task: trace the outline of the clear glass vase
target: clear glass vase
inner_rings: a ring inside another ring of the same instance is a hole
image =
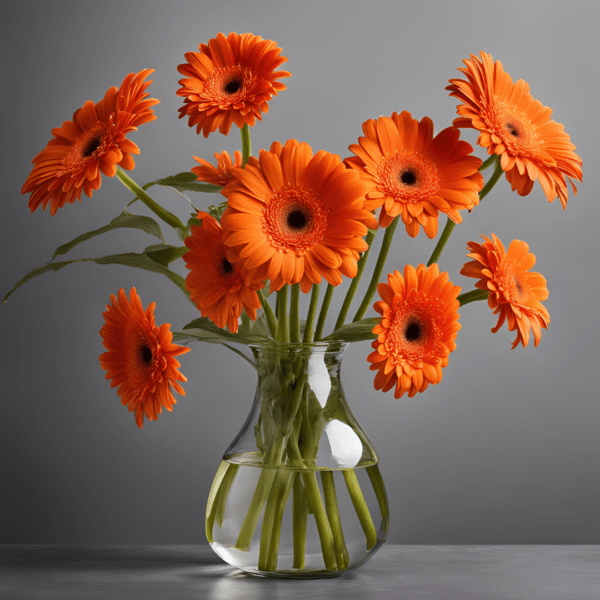
[[[364,564],[381,546],[387,538],[389,522],[387,496],[378,466],[378,457],[370,441],[348,407],[340,379],[342,356],[347,344],[340,342],[305,344],[287,344],[271,342],[251,347],[256,362],[258,381],[253,407],[243,427],[224,455],[210,491],[206,513],[206,536],[213,550],[226,562],[251,574],[268,577],[306,578],[335,576]]]

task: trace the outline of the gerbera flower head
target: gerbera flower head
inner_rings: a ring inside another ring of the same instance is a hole
[[[449,354],[456,348],[455,339],[460,328],[458,311],[460,287],[453,285],[448,279],[448,273],[440,273],[436,263],[427,268],[423,263],[416,268],[408,265],[404,268],[404,275],[396,271],[388,275],[388,283],[379,283],[378,290],[381,300],[376,302],[373,308],[382,315],[381,321],[372,331],[379,337],[372,344],[374,351],[366,358],[371,364],[370,369],[377,372],[373,386],[386,392],[395,387],[394,397],[399,398],[406,392],[412,398],[416,393],[425,391],[429,384],[435,385],[441,381],[443,368],[447,366]]]
[[[179,110],[181,119],[187,115],[189,127],[196,126],[198,135],[201,130],[205,138],[218,128],[222,134],[228,135],[233,123],[241,129],[246,123],[253,127],[255,119],[262,120],[262,113],[268,112],[268,102],[287,86],[277,80],[292,76],[289,72],[275,70],[288,59],[280,55],[281,51],[276,42],[249,33],[239,34],[231,32],[227,37],[221,32],[207,44],[200,44],[198,52],[185,53],[186,63],[178,66],[178,71],[185,77],[179,81],[181,87],[176,94],[184,98],[184,104]]]
[[[566,208],[568,193],[565,177],[569,180],[576,195],[577,191],[572,178],[582,181],[582,162],[562,125],[551,119],[552,110],[533,98],[529,91],[529,86],[522,78],[514,83],[499,61],[493,61],[492,56],[480,51],[480,58],[474,55],[463,61],[467,67],[457,69],[466,75],[467,80],[451,79],[447,89],[463,103],[456,108],[460,117],[454,120],[454,126],[478,129],[479,133],[477,143],[487,149],[488,154],[499,156],[502,168],[514,191],[523,197],[531,192],[535,180],[538,180],[547,198],[551,203],[558,194],[562,207]]]
[[[245,169],[232,169],[235,178],[221,192],[229,201],[222,218],[224,242],[255,281],[271,280],[271,290],[279,290],[283,285],[299,283],[303,292],[308,292],[313,283],[320,283],[323,276],[332,285],[340,285],[343,276],[352,277],[356,276],[359,253],[368,249],[363,237],[369,229],[377,227],[374,215],[363,208],[365,187],[358,174],[346,168],[339,157],[324,151],[313,154],[310,145],[289,139],[283,147],[278,143],[273,144],[270,151],[261,150],[259,158],[249,161]]]
[[[136,166],[131,155],[141,152],[136,144],[127,139],[127,134],[137,129],[139,125],[156,119],[152,107],[160,102],[149,97],[146,89],[153,81],[144,81],[154,70],[147,69],[126,76],[120,88],[111,87],[99,103],[88,101],[74,113],[72,121],[65,121],[61,126],[52,130],[53,137],[46,146],[33,160],[34,166],[21,190],[22,194],[32,192],[28,203],[32,213],[41,205],[44,211],[49,202],[52,216],[64,205],[81,199],[82,190],[88,197],[101,186],[101,174],[111,177],[115,176],[117,165],[129,171]]]
[[[111,303],[103,314],[105,322],[100,331],[106,351],[99,358],[103,370],[107,371],[105,378],[111,381],[111,387],[118,387],[117,393],[130,412],[134,412],[137,425],[142,429],[144,416],[153,422],[161,413],[163,407],[170,411],[176,401],[170,388],[185,396],[184,390],[178,382],[187,380],[178,370],[180,364],[175,357],[188,352],[190,348],[173,344],[170,324],[166,323],[158,327],[155,323],[154,313],[155,303],[151,303],[145,311],[134,287],[130,290],[129,300],[121,287],[118,293],[118,298],[111,294]]]
[[[233,179],[231,171],[232,167],[242,167],[242,155],[237,149],[234,153],[234,160],[232,161],[231,157],[225,150],[221,153],[215,153],[214,155],[217,161],[217,166],[215,167],[207,161],[197,157],[193,157],[201,166],[195,167],[190,170],[197,175],[199,181],[205,182],[223,187]]]
[[[255,290],[263,288],[262,282],[253,282],[248,278],[240,265],[228,260],[228,249],[223,242],[223,234],[220,223],[206,212],[199,212],[197,218],[202,221],[201,227],[192,226],[190,236],[184,241],[189,250],[183,257],[190,272],[186,278],[186,287],[190,293],[192,300],[200,311],[220,328],[227,326],[232,333],[236,333],[238,329],[238,320],[243,308],[252,320],[256,320],[256,310],[262,306]]]
[[[460,271],[462,275],[479,279],[474,286],[479,289],[489,291],[488,305],[498,317],[498,322],[491,332],[496,333],[506,320],[510,331],[518,331],[512,346],[513,350],[520,342],[526,348],[532,330],[534,337],[534,344],[537,348],[541,338],[541,328],[547,329],[550,319],[548,310],[540,303],[549,297],[545,279],[541,274],[529,271],[537,261],[534,254],[529,252],[529,247],[525,242],[513,239],[506,252],[500,240],[492,233],[492,240],[482,235],[483,244],[472,241],[467,244],[467,249],[471,251],[467,256],[473,260],[466,263]]]
[[[433,138],[433,122],[426,116],[420,122],[412,118],[408,110],[398,114],[394,112],[391,117],[381,117],[376,120],[369,119],[363,125],[364,136],[348,148],[357,156],[346,159],[346,165],[366,175],[370,185],[366,196],[368,209],[381,206],[379,224],[386,228],[399,214],[410,237],[417,237],[421,226],[429,238],[434,238],[437,233],[439,211],[447,214],[453,221],[460,223],[462,219],[459,210],[473,208],[479,201],[478,193],[483,188],[483,176],[477,171],[483,162],[471,154],[473,149],[468,143],[459,139],[460,131],[453,127],[446,128]]]

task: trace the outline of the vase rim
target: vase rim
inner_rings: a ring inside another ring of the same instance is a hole
[[[265,341],[251,343],[247,346],[252,349],[263,350],[277,349],[300,350],[313,350],[317,352],[339,352],[344,350],[349,346],[349,342],[341,340],[331,340],[311,342],[281,342],[265,339]]]

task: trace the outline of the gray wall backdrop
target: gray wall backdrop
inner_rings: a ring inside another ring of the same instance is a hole
[[[457,284],[471,286],[458,272],[465,259],[465,244],[482,233],[526,240],[538,258],[536,268],[549,280],[551,325],[538,348],[510,350],[513,333],[489,333],[496,320],[483,302],[461,310],[462,330],[442,383],[413,399],[397,400],[374,390],[366,361],[368,342],[348,349],[343,374],[351,407],[378,449],[392,509],[391,541],[398,543],[600,543],[599,320],[597,310],[600,204],[598,92],[600,55],[598,2],[304,2],[18,2],[4,9],[0,34],[2,80],[2,295],[28,271],[47,262],[58,245],[112,220],[132,196],[115,179],[105,178],[92,199],[62,208],[54,218],[40,211],[32,215],[19,191],[30,170],[30,161],[50,138],[50,133],[88,99],[97,101],[129,72],[155,67],[152,95],[160,99],[156,120],[131,136],[143,149],[132,177],[141,183],[193,167],[192,154],[211,159],[213,152],[240,148],[239,136],[212,134],[206,141],[178,119],[177,69],[185,54],[221,31],[251,32],[277,41],[289,59],[288,89],[271,102],[269,114],[252,132],[254,150],[293,137],[344,156],[360,134],[363,120],[407,109],[416,117],[431,116],[438,131],[452,123],[456,102],[443,89],[464,58],[483,49],[502,61],[512,78],[528,80],[534,95],[553,109],[555,119],[564,124],[584,162],[584,182],[564,212],[558,201],[549,206],[538,184],[526,199],[511,193],[506,180],[455,230],[440,264]],[[179,327],[198,315],[171,283],[156,275],[117,266],[76,265],[32,280],[0,308],[2,397],[0,424],[0,543],[202,543],[205,501],[221,455],[243,423],[252,403],[256,375],[246,363],[222,347],[198,345],[182,359],[187,394],[174,409],[140,431],[105,379],[98,362],[102,313],[111,293],[135,285],[145,305],[156,300],[157,321]],[[141,249],[152,242],[143,232],[113,233],[76,248],[73,259]],[[398,228],[389,269],[426,261],[434,244],[423,235],[412,241]],[[184,200],[167,190],[156,190],[155,198],[183,218],[189,212]],[[194,199],[206,207],[214,196]],[[336,293],[333,316],[344,294]]]

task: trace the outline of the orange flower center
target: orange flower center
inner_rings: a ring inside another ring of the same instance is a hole
[[[443,314],[438,302],[435,298],[415,298],[407,300],[398,305],[393,316],[385,346],[386,350],[396,364],[407,361],[411,363],[422,361],[433,363],[439,362],[436,351],[441,335],[441,331],[438,323]]]
[[[136,385],[145,387],[144,400],[148,393],[154,393],[156,384],[162,380],[162,374],[167,365],[165,357],[162,354],[160,345],[155,334],[139,324],[134,324],[128,335],[126,334],[130,341],[129,350],[131,353],[132,359],[130,363],[130,374],[131,380],[136,382]]]
[[[294,250],[298,255],[302,255],[309,249],[321,241],[328,227],[328,211],[323,207],[319,197],[311,190],[303,188],[295,188],[293,189],[286,189],[273,195],[266,205],[263,214],[263,230],[274,248],[283,252]]]
[[[218,102],[221,107],[230,107],[246,100],[249,92],[254,86],[256,79],[248,68],[237,66],[230,66],[216,69],[206,82],[204,92],[213,100]]]
[[[402,154],[397,152],[394,156],[386,157],[379,166],[378,173],[382,186],[381,191],[397,200],[414,203],[425,200],[439,190],[439,180],[436,165],[420,155],[407,153]]]
[[[543,141],[538,134],[535,126],[527,119],[525,115],[501,100],[497,99],[491,110],[487,111],[486,117],[486,121],[494,133],[499,136],[510,154],[529,157],[533,157],[539,154]]]
[[[531,293],[531,290],[526,280],[526,273],[516,267],[513,261],[508,259],[505,264],[499,271],[496,277],[497,283],[500,289],[503,293],[507,302],[520,306],[529,306],[537,300]]]

